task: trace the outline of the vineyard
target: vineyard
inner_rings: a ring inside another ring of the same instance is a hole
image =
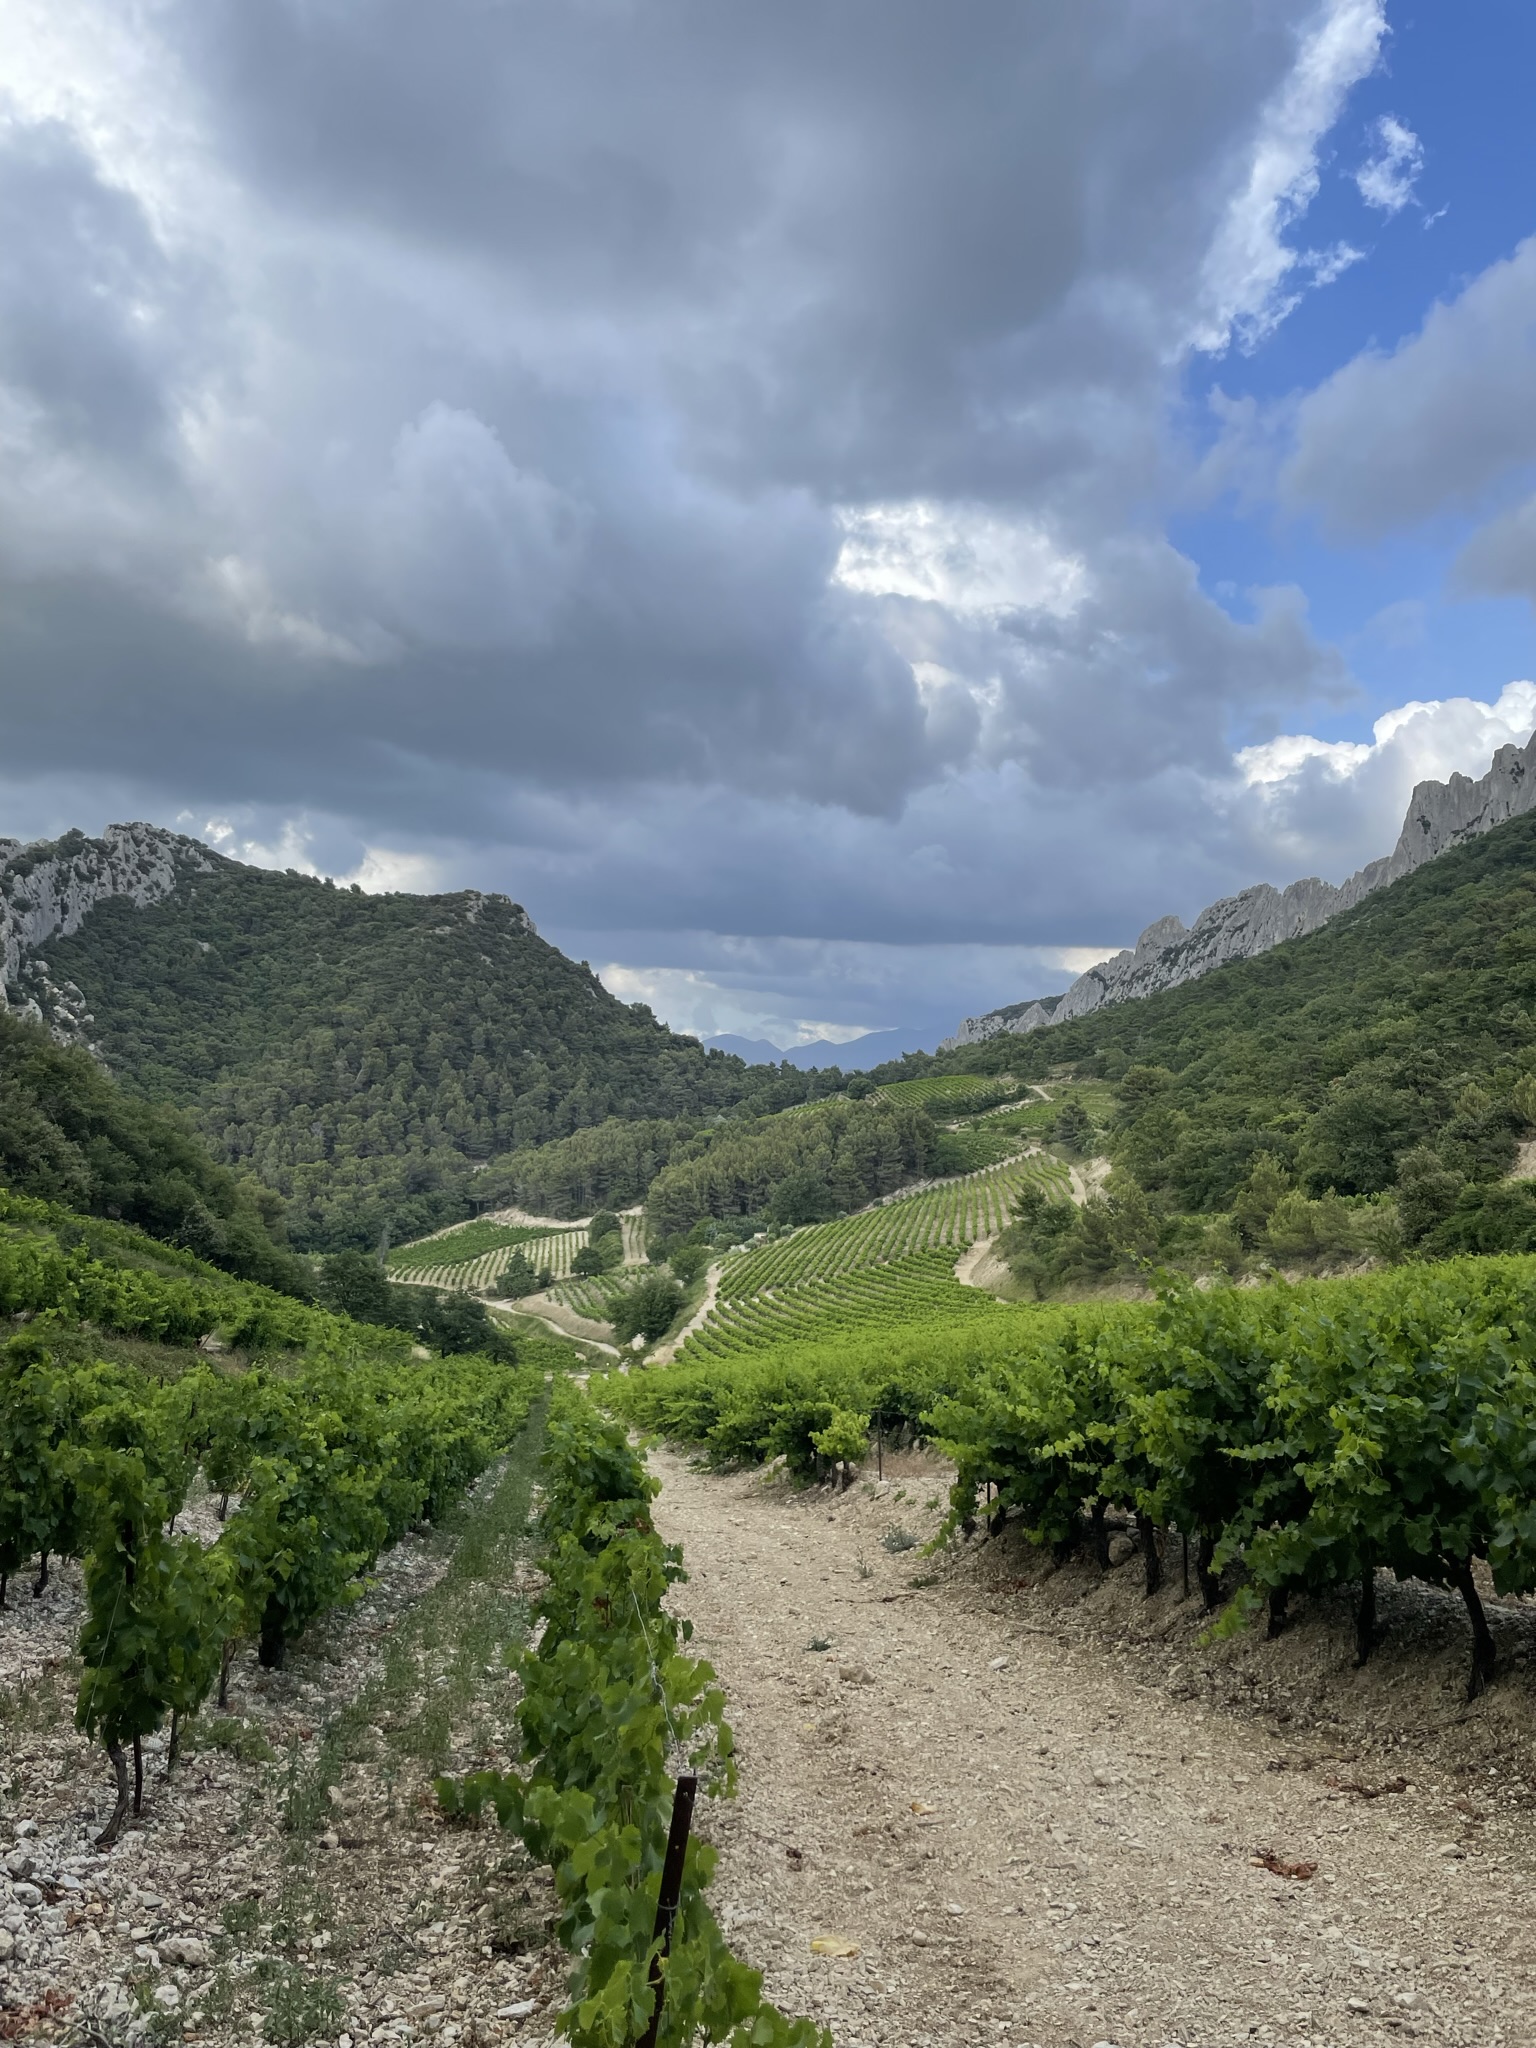
[[[554,1300],[575,1313],[600,1322],[609,1320],[614,1302],[633,1285],[636,1276],[633,1268],[626,1267],[600,1275],[562,1281],[552,1291]]]
[[[682,1346],[680,1361],[725,1358],[786,1343],[827,1340],[862,1330],[887,1330],[940,1317],[964,1322],[997,1306],[990,1297],[956,1282],[955,1259],[965,1247],[1006,1227],[1021,1188],[1034,1183],[1065,1199],[1069,1196],[1069,1171],[1060,1161],[1039,1154],[898,1196],[870,1209],[727,1255],[710,1317]]]
[[[954,1278],[954,1253],[943,1248],[910,1254],[882,1264],[859,1267],[826,1278],[718,1303],[707,1322],[687,1340],[678,1356],[690,1362],[723,1359],[784,1344],[834,1340],[839,1334],[889,1330],[941,1317],[950,1324],[993,1313],[998,1306],[990,1296],[960,1285]]]
[[[732,2048],[831,2048],[831,2038],[807,2020],[791,2020],[762,1998],[762,1976],[734,1959],[705,1897],[719,1852],[694,1837],[679,1858],[673,1852],[678,1781],[712,1800],[735,1795],[735,1749],[712,1666],[686,1654],[691,1628],[664,1604],[669,1589],[686,1578],[679,1549],[664,1544],[652,1525],[651,1504],[658,1489],[619,1429],[600,1418],[580,1392],[559,1386],[552,1403],[540,1534],[546,1585],[535,1617],[544,1624],[537,1648],[521,1657],[524,1773],[487,1770],[437,1781],[438,1801],[451,1820],[473,1823],[489,1808],[503,1828],[521,1835],[531,1857],[553,1867],[559,1911],[556,1932],[575,1960],[559,2031],[577,2048],[625,2048],[632,2043],[730,2042]]]
[[[441,1271],[480,1260],[488,1253],[525,1247],[550,1235],[546,1228],[502,1223],[488,1218],[481,1218],[426,1239],[398,1247],[389,1253],[385,1265],[392,1278],[416,1278],[427,1271]]]
[[[128,1821],[182,1838],[186,1802],[208,1784],[200,1712],[218,1700],[209,1740],[244,1746],[270,1766],[264,1790],[280,1789],[283,1877],[261,1916],[259,1890],[232,1899],[223,1913],[223,1949],[239,1953],[260,1924],[278,1950],[311,1949],[309,1969],[287,1960],[214,1970],[207,1940],[161,1934],[148,1969],[142,1930],[126,1997],[154,2021],[188,1997],[189,2032],[228,2021],[238,1997],[263,2003],[265,2038],[295,2048],[372,2003],[368,1985],[299,1932],[329,1895],[294,1871],[339,1798],[328,1791],[359,1744],[387,1741],[367,1717],[425,1685],[409,1753],[447,1757],[447,1698],[472,1699],[491,1642],[489,1610],[464,1604],[493,1539],[489,1488],[445,1572],[416,1584],[459,1588],[408,1640],[444,1653],[434,1676],[397,1637],[367,1690],[299,1766],[312,1727],[298,1727],[285,1768],[226,1696],[233,1680],[251,1707],[249,1660],[274,1673],[314,1622],[361,1597],[383,1552],[439,1523],[482,1473],[525,1434],[544,1371],[467,1356],[429,1358],[403,1332],[363,1325],[238,1281],[119,1225],[83,1221],[46,1203],[0,1195],[0,1312],[22,1320],[0,1350],[0,1610],[33,1561],[40,1589],[63,1560],[79,1560],[77,1729],[106,1752],[117,1797],[98,1844],[110,1850]],[[548,1439],[538,1536],[544,1550],[537,1648],[517,1659],[520,1762],[438,1782],[444,1808],[461,1824],[489,1806],[554,1878],[553,1931],[573,1958],[558,2030],[579,2048],[623,2048],[661,2011],[660,2042],[730,2042],[734,2048],[830,2048],[830,2036],[766,2002],[760,1973],[734,1957],[706,1901],[717,1851],[696,1837],[679,1860],[668,1854],[675,1777],[712,1799],[732,1797],[737,1774],[722,1692],[664,1598],[685,1573],[649,1520],[655,1488],[620,1430],[559,1378],[535,1417]],[[41,1913],[24,1925],[29,1970],[56,1931]],[[447,1614],[464,1616],[470,1639],[437,1641]],[[466,1729],[468,1756],[487,1754],[484,1718]],[[48,2020],[82,1993],[76,1989],[36,2008]],[[379,1803],[392,1816],[399,1747]],[[365,1670],[378,1626],[362,1630]]]
[[[704,1446],[725,1463],[782,1456],[803,1473],[821,1466],[832,1431],[846,1459],[873,1427],[922,1433],[955,1462],[950,1528],[1017,1519],[1031,1540],[1064,1549],[1086,1540],[1103,1559],[1110,1512],[1133,1518],[1150,1592],[1160,1582],[1169,1530],[1189,1543],[1202,1598],[1228,1630],[1266,1609],[1272,1633],[1284,1627],[1290,1599],[1344,1585],[1358,1588],[1360,1657],[1372,1649],[1376,1569],[1454,1589],[1464,1602],[1474,1640],[1470,1692],[1480,1691],[1492,1668],[1493,1648],[1475,1576],[1484,1567],[1500,1594],[1536,1591],[1536,1258],[1501,1257],[1404,1267],[1354,1279],[1255,1289],[1172,1287],[1153,1303],[1064,1308],[987,1305],[957,1328],[951,1311],[882,1338],[866,1317],[851,1315],[840,1339],[815,1317],[709,1351],[694,1338],[674,1366],[608,1382],[607,1398],[634,1423]]]
[[[33,1557],[43,1584],[54,1559],[80,1558],[86,1590],[76,1725],[103,1745],[117,1778],[117,1807],[101,1839],[113,1841],[142,1789],[142,1742],[170,1717],[172,1757],[181,1728],[226,1681],[240,1646],[254,1643],[263,1666],[281,1666],[287,1645],[321,1613],[356,1596],[361,1574],[412,1525],[434,1519],[514,1436],[528,1413],[535,1375],[474,1357],[418,1359],[406,1334],[354,1324],[189,1263],[130,1231],[86,1224],[45,1203],[0,1195],[0,1312],[31,1319],[0,1350],[0,1590]],[[171,1533],[198,1474],[227,1514],[215,1542]],[[232,1370],[185,1350],[198,1344],[248,1353],[244,1370]]]
[[[1044,1153],[1035,1153],[889,1197],[871,1208],[726,1254],[715,1307],[705,1325],[686,1341],[687,1356],[724,1356],[770,1344],[826,1336],[856,1326],[885,1329],[942,1313],[961,1320],[987,1308],[987,1300],[953,1279],[954,1258],[969,1245],[1006,1227],[1021,1189],[1034,1184],[1063,1201],[1071,1196],[1066,1164]],[[644,1264],[644,1222],[637,1211],[622,1217],[625,1264],[603,1275],[575,1276],[573,1261],[588,1239],[584,1227],[547,1235],[485,1219],[392,1254],[391,1271],[421,1284],[490,1293],[515,1251],[553,1278],[552,1298],[563,1307],[595,1322],[606,1322]]]
[[[552,1232],[526,1226],[500,1225],[486,1219],[463,1225],[459,1229],[397,1249],[388,1259],[391,1276],[444,1289],[477,1293],[492,1292],[516,1252],[520,1252],[536,1273],[548,1271],[555,1282],[569,1281],[576,1254],[589,1242],[585,1223]],[[621,1215],[625,1266],[639,1265],[644,1259],[644,1219],[638,1212]]]
[[[587,1244],[587,1234],[584,1228],[535,1235],[460,1259],[443,1259],[411,1269],[394,1267],[397,1276],[415,1283],[458,1291],[477,1293],[492,1292],[516,1252],[521,1252],[536,1273],[547,1270],[557,1281],[570,1275],[576,1254]],[[447,1239],[430,1241],[435,1244],[446,1243]]]
[[[1025,1086],[1009,1076],[936,1075],[919,1077],[887,1084],[877,1091],[887,1101],[921,1108],[933,1116],[956,1117],[984,1112],[1019,1095]]]
[[[719,1289],[723,1298],[736,1300],[761,1291],[826,1278],[845,1271],[948,1245],[958,1250],[1007,1226],[1020,1190],[1031,1182],[1066,1200],[1071,1189],[1068,1168],[1057,1159],[1037,1154],[962,1178],[891,1198],[877,1207],[847,1217],[797,1230],[792,1236],[733,1255],[727,1260]]]

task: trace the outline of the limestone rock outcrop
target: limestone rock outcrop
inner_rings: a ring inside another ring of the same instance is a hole
[[[129,897],[140,908],[166,899],[188,874],[209,873],[220,858],[196,841],[145,823],[109,826],[98,839],[73,832],[54,842],[21,843],[12,838],[0,839],[0,1007],[42,1018],[44,994],[54,1035],[65,1041],[83,1040],[92,1021],[81,992],[70,983],[56,989],[36,950],[55,934],[71,935],[99,902],[111,897]]]
[[[1135,945],[1088,970],[1058,999],[1012,1005],[965,1021],[940,1049],[978,1043],[1005,1032],[1025,1033],[1089,1014],[1103,1005],[1141,999],[1200,977],[1232,961],[1249,958],[1316,929],[1374,892],[1452,848],[1536,807],[1536,739],[1521,748],[1509,744],[1497,750],[1488,773],[1476,780],[1456,773],[1446,782],[1427,781],[1415,787],[1394,852],[1367,865],[1339,886],[1311,877],[1279,890],[1263,883],[1211,905],[1188,928],[1177,915],[1160,919],[1143,932]]]
[[[0,1007],[45,1023],[59,1042],[91,1044],[92,1016],[87,995],[72,982],[57,982],[41,949],[56,935],[72,935],[96,906],[109,898],[128,898],[140,909],[165,901],[184,883],[217,872],[238,871],[242,866],[194,839],[147,823],[109,825],[98,839],[73,831],[56,841],[21,842],[0,836]],[[447,917],[475,924],[489,905],[506,905],[507,897],[471,890],[440,899]],[[514,917],[530,935],[537,937],[536,927],[521,906],[511,905]]]

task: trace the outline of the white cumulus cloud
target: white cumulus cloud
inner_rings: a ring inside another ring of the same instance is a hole
[[[1393,848],[1414,786],[1423,780],[1443,781],[1457,773],[1476,778],[1487,772],[1493,754],[1501,745],[1526,745],[1536,728],[1536,682],[1515,679],[1491,702],[1463,696],[1407,702],[1375,720],[1371,741],[1331,741],[1308,735],[1285,735],[1238,752],[1234,763],[1249,793],[1260,801],[1253,827],[1268,842],[1277,879],[1284,865],[1294,874],[1323,871],[1333,880]]]
[[[893,595],[939,603],[961,617],[992,618],[1015,610],[1040,609],[1065,615],[1085,587],[1083,562],[1057,548],[1037,523],[975,508],[919,500],[846,509],[840,515],[844,538],[835,569],[836,580],[846,588],[872,595]]]
[[[1375,153],[1355,171],[1354,178],[1362,198],[1367,204],[1390,215],[1400,212],[1412,199],[1414,186],[1423,166],[1423,148],[1417,135],[1395,116],[1388,114],[1380,117],[1373,127]]]

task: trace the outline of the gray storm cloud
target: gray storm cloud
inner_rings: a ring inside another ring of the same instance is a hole
[[[648,928],[671,889],[679,928],[902,936],[932,932],[941,880],[977,935],[1043,941],[1140,914],[1151,847],[1198,886],[1243,846],[1221,798],[1234,725],[1271,729],[1348,684],[1291,590],[1216,605],[1150,514],[1169,476],[1168,409],[1189,352],[1262,327],[1325,262],[1295,243],[1324,137],[1384,32],[1378,0],[1282,0],[1256,13],[1213,0],[1085,0],[1071,8],[977,0],[962,19],[914,0],[728,10],[697,0],[585,8],[363,0],[348,8],[194,0],[126,14],[102,0],[0,1],[16,29],[0,132],[0,687],[9,775],[89,805],[108,784],[156,815],[245,809],[369,844],[467,847],[531,901],[546,881],[568,922],[610,929],[614,904]],[[1096,855],[1055,861],[1067,802]],[[1320,485],[1304,433],[1294,489]],[[895,857],[907,883],[859,874]]]
[[[1335,532],[1371,538],[1418,523],[1447,507],[1474,510],[1498,481],[1536,459],[1536,237],[1480,274],[1455,299],[1435,304],[1417,332],[1391,352],[1372,350],[1354,359],[1301,401],[1296,417],[1294,446],[1281,475],[1282,494],[1296,508],[1316,508]]]

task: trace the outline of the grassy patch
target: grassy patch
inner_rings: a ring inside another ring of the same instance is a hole
[[[275,1760],[276,1754],[260,1729],[235,1716],[216,1715],[205,1723],[199,1718],[189,1724],[182,1746],[186,1753],[209,1749],[225,1750],[244,1764],[265,1764]]]
[[[380,1674],[324,1724],[313,1762],[305,1766],[296,1751],[285,1784],[284,1822],[300,1858],[332,1816],[331,1787],[338,1785],[347,1765],[375,1756],[372,1728],[383,1727],[390,1752],[438,1771],[446,1764],[454,1732],[467,1718],[497,1734],[514,1709],[513,1688],[501,1678],[511,1648],[522,1641],[529,1622],[528,1602],[515,1583],[527,1540],[531,1494],[543,1437],[544,1403],[539,1403],[501,1466],[447,1516],[429,1540],[448,1561],[437,1583],[414,1603],[391,1634]],[[386,1756],[383,1773],[392,1786],[395,1772]]]

